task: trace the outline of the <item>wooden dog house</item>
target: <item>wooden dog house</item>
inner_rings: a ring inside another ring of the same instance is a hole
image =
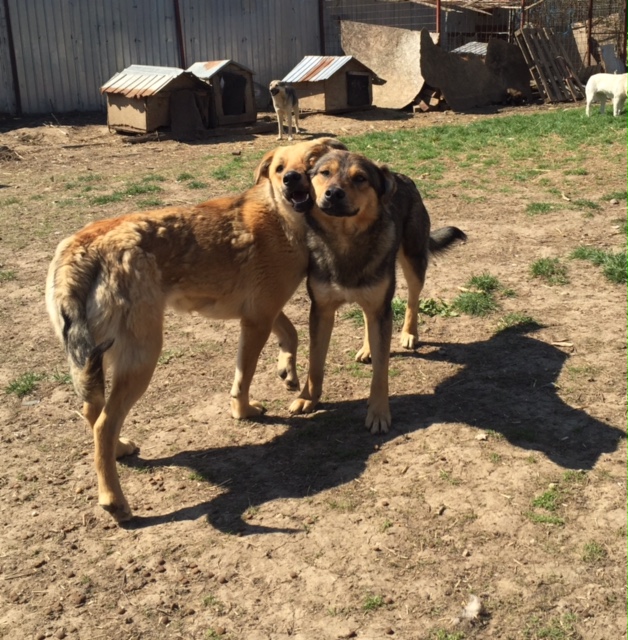
[[[239,124],[254,123],[258,117],[254,99],[253,72],[243,65],[231,60],[214,61],[198,62],[189,67],[187,71],[204,81],[211,87],[213,96],[210,116],[211,126],[219,126],[231,124]]]
[[[148,133],[163,127],[182,130],[195,131],[206,129],[211,126],[209,114],[212,100],[211,87],[194,75],[178,68],[132,65],[111,78],[101,89],[107,100],[107,120],[109,128],[114,130],[135,133]]]
[[[373,99],[372,85],[385,83],[374,72],[352,56],[305,56],[302,61],[282,79],[293,86],[299,99],[299,109],[306,111],[339,112],[367,108],[371,108]]]

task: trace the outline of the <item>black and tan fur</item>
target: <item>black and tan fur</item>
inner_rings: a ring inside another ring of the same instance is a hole
[[[312,171],[312,186],[316,204],[307,215],[310,256],[307,285],[312,302],[310,316],[310,363],[307,381],[299,397],[289,409],[294,414],[312,411],[321,397],[325,362],[336,311],[343,303],[358,303],[365,313],[365,342],[355,359],[366,362],[372,360],[373,372],[366,421],[367,428],[373,433],[388,431],[391,421],[388,393],[388,368],[392,329],[391,301],[395,290],[395,265],[398,258],[408,285],[408,303],[401,339],[402,347],[413,349],[418,345],[417,313],[430,253],[444,250],[456,239],[465,240],[465,234],[455,227],[445,227],[430,234],[430,220],[419,193],[412,180],[375,164],[362,155],[334,150],[319,160]]]
[[[93,430],[100,505],[120,521],[130,519],[131,511],[120,486],[115,459],[138,450],[134,443],[119,437],[126,415],[147,389],[161,351],[165,307],[221,319],[239,318],[241,329],[235,377],[231,391],[231,412],[234,419],[258,416],[264,408],[249,398],[249,390],[260,352],[272,331],[278,337],[280,348],[278,370],[290,389],[299,388],[296,366],[297,332],[281,310],[305,275],[308,261],[303,213],[295,211],[294,194],[309,190],[308,170],[324,152],[342,145],[328,138],[273,150],[265,156],[256,173],[256,185],[238,196],[214,199],[195,206],[182,206],[131,214],[94,222],[60,243],[49,269],[46,290],[47,308],[57,335],[65,345],[75,389],[84,402],[83,413]],[[111,372],[110,392],[105,398],[105,373]]]
[[[277,80],[270,81],[269,89],[272,98],[273,106],[277,116],[278,122],[278,140],[282,140],[283,136],[284,120],[287,121],[288,133],[288,140],[292,140],[292,121],[294,116],[294,126],[296,134],[300,133],[299,126],[299,106],[297,94],[293,87],[285,82]]]

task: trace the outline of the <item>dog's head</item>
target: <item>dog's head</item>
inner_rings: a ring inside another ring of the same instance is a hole
[[[269,90],[272,96],[275,96],[282,92],[285,92],[286,87],[286,83],[282,81],[278,80],[272,80],[269,85]]]
[[[340,150],[334,150],[321,157],[316,163],[311,172],[311,180],[317,207],[327,216],[339,218],[355,218],[361,226],[369,223],[378,217],[381,206],[386,206],[396,191],[395,178],[386,166],[377,164],[362,155]]]
[[[280,199],[286,204],[293,207],[295,211],[302,213],[309,211],[313,205],[309,172],[315,164],[324,154],[336,149],[346,150],[345,146],[337,140],[330,138],[322,138],[294,144],[290,146],[282,146],[266,153],[255,173],[255,181],[257,185],[268,178],[275,197]]]

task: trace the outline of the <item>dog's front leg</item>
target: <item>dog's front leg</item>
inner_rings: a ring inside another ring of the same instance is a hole
[[[299,111],[298,106],[293,110],[295,124],[294,125],[295,129],[295,133],[299,134],[300,133],[299,124]]]
[[[278,110],[276,111],[278,122],[278,135],[277,140],[282,140],[283,138],[283,130],[284,114],[283,110]]]
[[[288,136],[288,140],[291,141],[293,140],[292,131],[292,110],[288,108],[287,115]]]
[[[392,330],[392,310],[389,302],[374,313],[370,309],[365,310],[368,320],[369,341],[372,349],[371,353],[373,370],[367,415],[365,425],[374,434],[381,432],[387,433],[391,424],[391,416],[389,404],[388,371]]]
[[[233,418],[240,419],[255,417],[261,415],[265,410],[261,403],[250,401],[249,395],[250,387],[260,354],[271,332],[272,321],[242,319],[235,377],[231,391],[231,413]]]
[[[326,357],[334,324],[335,314],[338,305],[329,304],[319,305],[313,300],[311,305],[309,322],[310,326],[310,346],[309,369],[306,383],[299,397],[290,406],[288,411],[292,414],[301,414],[313,411],[321,398]]]

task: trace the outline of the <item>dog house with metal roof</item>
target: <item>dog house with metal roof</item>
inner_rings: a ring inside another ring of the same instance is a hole
[[[211,85],[213,96],[210,118],[213,126],[219,126],[231,124],[239,124],[254,123],[257,118],[257,112],[255,104],[253,82],[253,71],[245,66],[232,60],[196,62],[186,70]]]
[[[352,56],[305,56],[298,65],[284,77],[283,81],[290,83],[296,90],[301,110],[332,112],[346,111],[372,107],[372,85],[385,83],[374,72]]]
[[[101,87],[101,93],[105,95],[107,100],[107,120],[109,128],[114,130],[135,133],[144,133],[151,132],[163,127],[191,130],[207,129],[210,125],[209,117],[211,100],[211,87],[194,75],[178,68],[137,65],[132,65],[115,75]]]

